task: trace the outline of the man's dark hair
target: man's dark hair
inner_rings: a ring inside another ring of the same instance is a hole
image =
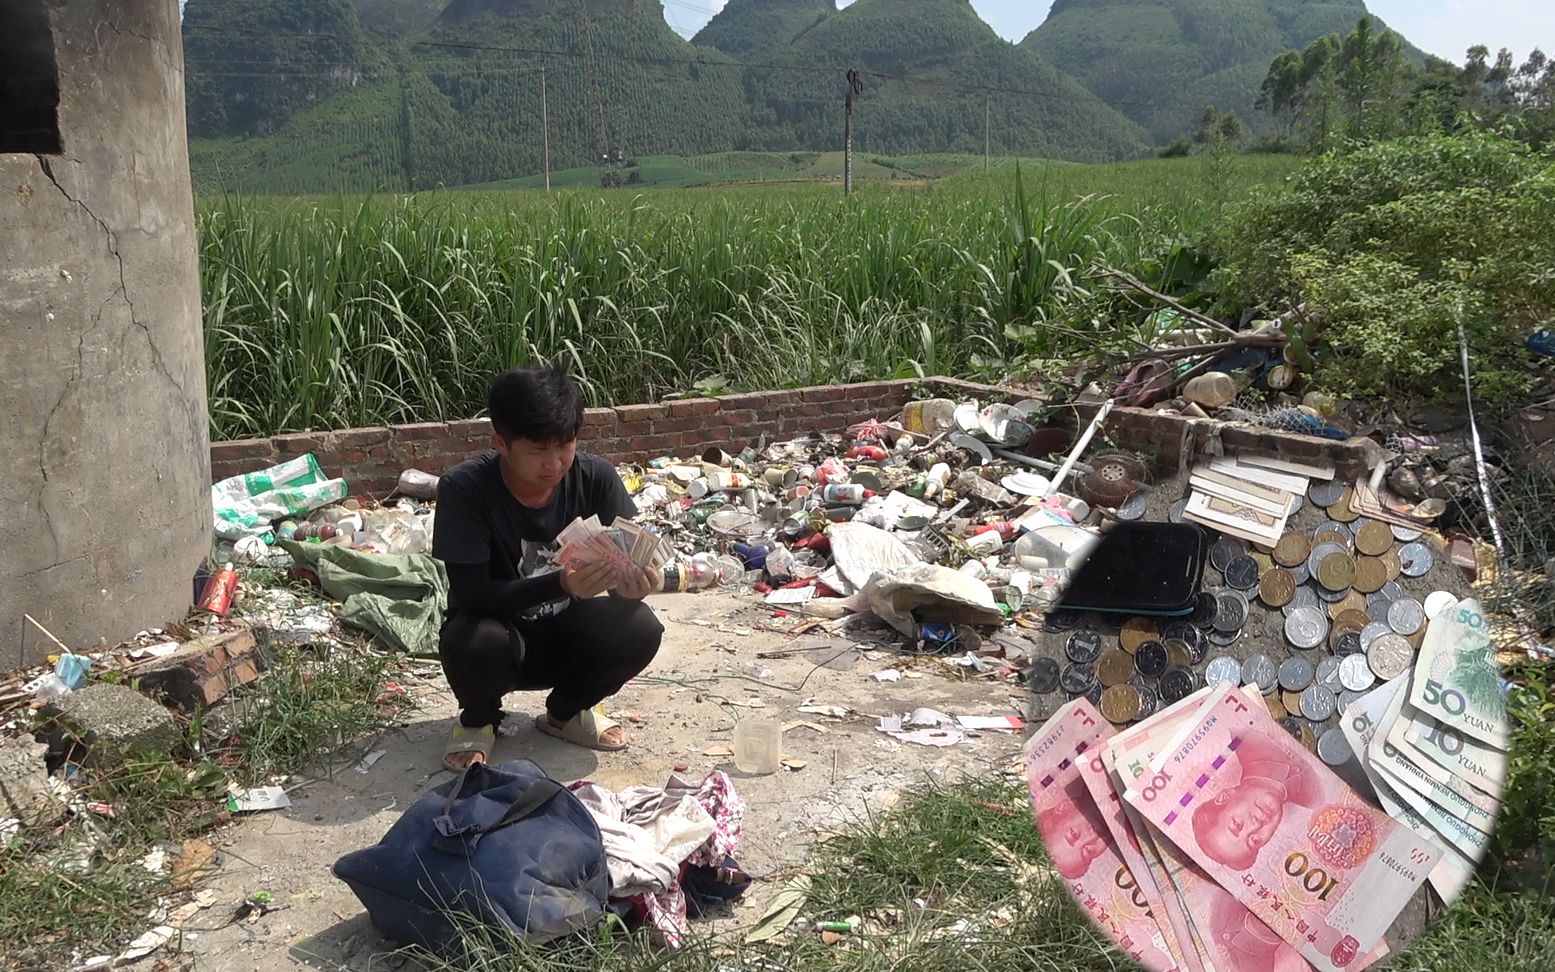
[[[582,424],[584,405],[578,384],[562,368],[546,365],[526,365],[505,371],[493,383],[488,398],[488,411],[494,429],[508,443],[520,438],[546,444],[569,442],[577,438]]]

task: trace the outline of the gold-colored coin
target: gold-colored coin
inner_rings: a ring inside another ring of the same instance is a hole
[[[1170,664],[1183,667],[1192,667],[1193,661],[1191,649],[1187,643],[1179,639],[1170,639],[1164,642]]]
[[[1097,668],[1098,678],[1102,685],[1109,687],[1121,685],[1127,682],[1134,670],[1134,662],[1132,656],[1127,652],[1115,649],[1104,654],[1099,661]]]
[[[1370,556],[1379,556],[1392,548],[1393,538],[1390,528],[1380,521],[1368,521],[1356,533],[1355,540],[1356,548],[1360,553]]]
[[[1304,721],[1300,727],[1300,740],[1303,746],[1311,752],[1316,754],[1317,740],[1317,736],[1315,731],[1309,722]]]
[[[1161,628],[1158,622],[1150,618],[1136,617],[1130,619],[1122,625],[1119,637],[1123,648],[1130,654],[1136,652],[1139,646],[1147,641],[1158,640]]]
[[[1346,487],[1337,503],[1327,508],[1327,512],[1333,520],[1343,523],[1349,523],[1359,519],[1359,514],[1350,508],[1354,490],[1350,487]]]
[[[1278,608],[1289,604],[1294,598],[1297,586],[1294,576],[1282,568],[1274,567],[1262,573],[1258,586],[1259,597],[1268,606]]]
[[[1420,650],[1423,644],[1428,626],[1423,625],[1420,629],[1413,634],[1405,636],[1417,652]]]
[[[1260,573],[1276,567],[1275,562],[1270,553],[1260,550],[1254,549],[1249,551],[1248,555],[1258,566]]]
[[[1335,553],[1329,555],[1319,562],[1317,572],[1318,580],[1327,590],[1337,592],[1347,589],[1355,579],[1355,563],[1348,554]]]
[[[1366,600],[1363,594],[1356,590],[1352,590],[1342,599],[1327,606],[1330,619],[1335,621],[1347,611],[1359,611],[1364,615],[1366,607]]]
[[[1353,584],[1356,591],[1368,594],[1380,591],[1387,581],[1387,565],[1378,557],[1364,556],[1356,559]]]
[[[1294,567],[1304,562],[1307,558],[1311,551],[1311,545],[1305,536],[1298,532],[1291,531],[1284,534],[1280,537],[1274,549],[1273,558],[1274,562],[1284,567]]]
[[[1272,693],[1264,697],[1266,705],[1272,718],[1277,721],[1286,717],[1289,713],[1285,706],[1280,698],[1278,693]]]
[[[1102,695],[1100,706],[1102,713],[1110,722],[1118,725],[1133,721],[1139,714],[1142,702],[1138,689],[1128,685],[1116,685],[1106,689]]]
[[[1340,612],[1338,616],[1333,619],[1336,627],[1342,626],[1355,631],[1359,631],[1372,621],[1364,607],[1359,609],[1347,609]]]
[[[1280,690],[1279,694],[1283,707],[1289,712],[1300,712],[1300,698],[1302,693],[1299,691]]]
[[[1323,530],[1313,536],[1313,546],[1325,543],[1334,543],[1347,550],[1351,549],[1352,539],[1346,534],[1333,530]]]
[[[1397,580],[1402,574],[1402,562],[1396,550],[1390,549],[1378,558],[1383,562],[1387,570],[1387,577],[1389,581]]]

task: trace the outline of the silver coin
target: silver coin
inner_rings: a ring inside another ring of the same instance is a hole
[[[1307,495],[1315,505],[1326,508],[1337,504],[1343,495],[1344,484],[1336,479],[1327,481],[1315,481],[1308,488]]]
[[[1365,697],[1369,693],[1362,691],[1353,691],[1347,689],[1337,693],[1338,709],[1341,713],[1347,711],[1351,705]]]
[[[1305,498],[1299,494],[1292,494],[1290,504],[1287,513],[1287,517],[1293,517],[1305,508]]]
[[[1227,584],[1232,588],[1242,591],[1250,591],[1258,585],[1259,577],[1258,565],[1250,556],[1242,555],[1231,560],[1223,570],[1223,575]]]
[[[1363,627],[1360,633],[1361,649],[1363,653],[1369,651],[1372,644],[1379,638],[1385,635],[1393,634],[1392,630],[1385,620],[1381,622],[1373,622]]]
[[[1223,632],[1216,630],[1211,630],[1206,636],[1206,640],[1211,644],[1220,647],[1228,647],[1236,642],[1240,639],[1242,631],[1240,629],[1228,632]]]
[[[1395,601],[1406,596],[1406,593],[1397,581],[1389,581],[1381,588],[1380,593],[1384,595],[1390,602]]]
[[[1242,684],[1243,675],[1241,662],[1236,658],[1228,656],[1219,656],[1208,661],[1205,671],[1205,680],[1207,685],[1214,686],[1225,683],[1236,685]]]
[[[1311,579],[1311,575],[1304,561],[1293,568],[1288,568],[1288,570],[1294,577],[1298,586],[1307,584]]]
[[[1391,525],[1391,531],[1395,539],[1402,543],[1408,543],[1418,540],[1424,533],[1419,530],[1399,525]]]
[[[1296,657],[1287,659],[1278,665],[1278,679],[1281,688],[1287,691],[1302,691],[1314,683],[1315,669],[1312,663],[1303,658]]]
[[[1443,591],[1434,591],[1425,598],[1423,606],[1427,619],[1434,619],[1444,611],[1458,604],[1458,598],[1449,592]]]
[[[1246,542],[1234,537],[1222,536],[1211,545],[1209,553],[1210,562],[1216,569],[1223,572],[1231,561],[1237,557],[1245,554],[1248,548]]]
[[[1429,547],[1422,543],[1412,541],[1399,549],[1398,554],[1402,563],[1402,572],[1405,576],[1414,578],[1421,577],[1430,572],[1434,564],[1434,556]]]
[[[1317,740],[1317,751],[1319,756],[1328,766],[1340,767],[1354,757],[1353,751],[1341,728],[1336,726],[1323,732]]]
[[[1281,609],[1286,618],[1299,609],[1310,607],[1317,608],[1321,602],[1312,588],[1304,586],[1299,587],[1293,600]]]
[[[1249,614],[1249,603],[1246,597],[1237,590],[1224,590],[1216,593],[1216,609],[1213,624],[1214,630],[1225,633],[1238,631],[1246,624]]]
[[[1327,541],[1314,546],[1309,554],[1306,563],[1309,574],[1313,576],[1317,576],[1318,566],[1323,559],[1334,554],[1346,554],[1350,552],[1344,547],[1331,541]]]
[[[1321,659],[1316,667],[1314,678],[1317,683],[1322,685],[1337,693],[1344,687],[1340,675],[1342,659],[1334,656],[1326,656]]]
[[[1353,654],[1340,659],[1339,678],[1343,689],[1355,692],[1364,692],[1372,687],[1376,680],[1375,675],[1371,669],[1366,654]]]
[[[1310,536],[1314,538],[1320,534],[1330,532],[1339,534],[1348,538],[1350,535],[1347,525],[1331,519],[1324,521],[1312,530]]]
[[[1322,686],[1314,684],[1305,689],[1301,694],[1300,701],[1301,715],[1314,722],[1321,722],[1331,717],[1337,709],[1337,700],[1333,692]]]
[[[1389,610],[1392,602],[1383,597],[1374,602],[1369,599],[1366,613],[1371,621],[1376,623],[1387,624]]]
[[[1367,650],[1366,657],[1373,672],[1383,681],[1390,681],[1407,671],[1414,658],[1414,649],[1408,640],[1400,635],[1390,633],[1378,637]]]
[[[1268,655],[1256,654],[1246,659],[1242,666],[1242,684],[1247,685],[1256,684],[1264,695],[1272,694],[1278,686],[1278,673],[1276,665]]]
[[[1350,588],[1347,587],[1336,591],[1330,591],[1320,585],[1315,588],[1316,594],[1321,601],[1331,604],[1344,600],[1350,594]]]
[[[1190,501],[1187,497],[1172,504],[1169,508],[1168,515],[1170,522],[1175,523],[1182,523],[1184,520],[1184,514]]]
[[[1296,647],[1302,649],[1312,649],[1321,644],[1328,635],[1329,625],[1326,616],[1319,608],[1301,608],[1286,618],[1284,629],[1287,640]]]
[[[1403,598],[1392,603],[1388,612],[1388,623],[1393,631],[1401,635],[1411,635],[1419,631],[1425,621],[1425,608],[1420,602],[1412,598]]]

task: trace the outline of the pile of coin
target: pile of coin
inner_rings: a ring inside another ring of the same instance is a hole
[[[1338,481],[1318,481],[1309,487],[1306,502],[1325,511],[1328,517],[1310,532],[1288,530],[1271,549],[1260,549],[1239,538],[1217,534],[1210,548],[1204,587],[1190,616],[1184,619],[1083,617],[1059,611],[1047,615],[1046,630],[1062,640],[1065,662],[1040,657],[1031,670],[1032,691],[1087,697],[1112,722],[1120,725],[1142,720],[1207,684],[1257,685],[1284,728],[1327,762],[1337,766],[1352,757],[1335,715],[1379,682],[1391,680],[1409,669],[1425,634],[1427,621],[1458,598],[1439,590],[1421,600],[1408,594],[1401,583],[1424,577],[1434,566],[1434,553],[1419,531],[1361,517],[1350,509],[1350,489]],[[1228,651],[1240,641],[1256,604],[1258,610],[1282,612],[1277,634],[1239,658]]]

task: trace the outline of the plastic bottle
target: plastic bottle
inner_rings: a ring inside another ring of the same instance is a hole
[[[733,742],[735,767],[741,772],[762,775],[773,773],[779,768],[781,759],[781,726],[776,720],[761,718],[746,718],[736,724]]]
[[[926,474],[923,498],[930,498],[941,492],[949,481],[951,473],[949,465],[943,462],[933,465]]]
[[[857,506],[862,504],[865,500],[874,496],[874,492],[856,484],[832,484],[824,487],[820,494],[823,502],[829,505],[844,505]]]
[[[784,580],[792,578],[796,559],[793,553],[781,544],[775,544],[767,553],[765,559],[765,567],[770,576],[775,579]]]

